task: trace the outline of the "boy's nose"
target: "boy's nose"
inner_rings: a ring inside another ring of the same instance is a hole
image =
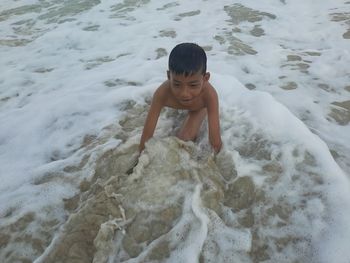
[[[182,98],[186,98],[190,96],[189,92],[187,87],[184,87],[181,92],[181,94],[180,94]]]

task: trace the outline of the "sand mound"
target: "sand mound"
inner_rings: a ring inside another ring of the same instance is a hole
[[[303,222],[293,222],[293,213],[298,213],[302,206],[286,203],[282,197],[272,199],[264,190],[266,186],[254,183],[253,177],[237,175],[232,156],[224,151],[215,157],[200,150],[192,143],[184,143],[173,136],[159,140],[150,140],[131,174],[126,173],[135,160],[136,145],[108,151],[98,161],[93,184],[85,186],[86,191],[81,194],[79,207],[62,228],[58,236],[51,245],[42,262],[108,262],[176,262],[230,262],[234,258],[239,261],[256,262],[269,259],[288,250],[293,252],[295,258],[301,259],[311,254],[310,238],[309,234],[301,231],[300,223],[304,227]],[[282,167],[273,161],[263,169],[270,177],[266,184],[277,182],[282,172]]]
[[[199,156],[195,146],[191,143],[184,143],[173,137],[158,141],[152,139],[147,146],[132,174],[126,174],[135,157],[135,146],[123,150],[109,151],[98,161],[95,177],[97,181],[81,196],[81,204],[76,213],[72,214],[52,246],[51,250],[45,257],[44,262],[90,262],[106,262],[110,253],[114,255],[116,262],[139,256],[147,261],[168,258],[173,251],[186,249],[184,240],[190,237],[196,239],[207,232],[202,229],[209,221],[206,209],[212,210],[213,215],[222,213],[220,206],[224,199],[223,186],[223,179],[217,166],[212,158]],[[199,255],[200,249],[204,244],[205,237],[201,243],[195,254]],[[198,225],[201,220],[207,222]],[[228,169],[234,171],[232,165]]]

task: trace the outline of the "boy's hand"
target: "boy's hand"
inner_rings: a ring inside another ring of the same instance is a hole
[[[126,171],[126,175],[127,174],[129,175],[133,173],[133,170],[138,163],[139,158],[140,154],[141,153],[136,153],[138,154],[134,154],[131,158],[130,164],[130,168]]]
[[[222,147],[222,143],[220,134],[215,134],[215,136],[210,136],[209,141],[212,148],[215,154],[218,154],[220,151]]]
[[[218,154],[220,151],[222,146],[222,142],[220,141],[217,143],[212,143],[212,147],[214,151],[215,154]]]

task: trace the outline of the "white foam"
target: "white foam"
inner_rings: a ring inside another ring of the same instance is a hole
[[[194,228],[189,231],[191,232],[186,234],[190,235],[186,237],[185,242],[182,242],[175,252],[171,256],[168,261],[171,262],[198,262],[200,253],[208,234],[208,227],[209,219],[205,212],[202,209],[200,198],[201,185],[197,185],[194,191],[191,202],[191,209],[194,215],[199,222],[199,226]]]

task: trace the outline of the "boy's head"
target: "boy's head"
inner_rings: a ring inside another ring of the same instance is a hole
[[[169,56],[169,71],[178,75],[182,75],[189,76],[200,72],[203,76],[206,72],[207,58],[205,52],[201,47],[196,44],[192,43],[181,43],[174,47]]]

